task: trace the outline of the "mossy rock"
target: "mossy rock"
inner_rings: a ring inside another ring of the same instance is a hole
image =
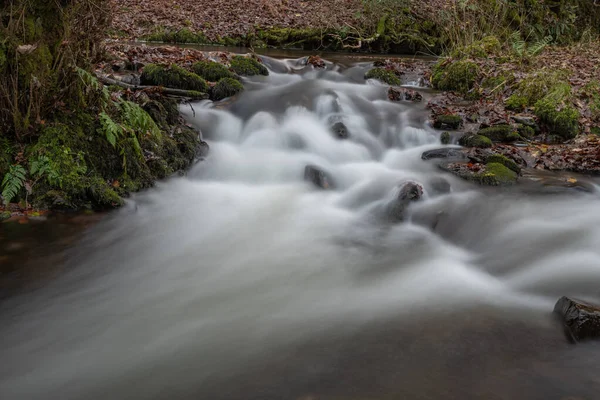
[[[474,88],[479,72],[479,67],[474,63],[470,61],[452,61],[442,60],[435,65],[433,69],[432,84],[435,89],[446,91],[455,91],[466,96]]]
[[[521,172],[521,169],[517,163],[505,156],[501,154],[493,154],[489,156],[488,156],[485,161],[486,164],[497,163],[501,164],[518,174]]]
[[[209,44],[210,42],[204,34],[200,32],[199,33],[195,33],[190,30],[186,28],[175,31],[163,30],[146,36],[142,39],[152,42],[178,43],[199,44]]]
[[[192,71],[206,80],[210,82],[217,82],[224,78],[230,78],[235,79],[238,77],[233,73],[225,66],[217,62],[209,61],[200,61],[192,65]]]
[[[10,211],[0,211],[0,222],[1,222],[10,218],[11,218],[12,214]]]
[[[452,53],[452,57],[457,58],[465,57],[478,58],[485,58],[500,51],[501,49],[501,44],[498,38],[494,36],[488,36],[480,40],[475,42],[470,45],[463,47],[455,49]]]
[[[456,130],[460,127],[463,121],[462,117],[458,115],[448,114],[443,115],[439,115],[435,117],[433,125],[435,129],[441,129],[443,128]]]
[[[525,110],[529,104],[528,98],[522,95],[517,94],[513,94],[505,100],[505,107],[510,110],[518,112]]]
[[[443,132],[440,136],[441,145],[442,144],[446,145],[451,143],[451,136],[449,132]]]
[[[214,101],[218,101],[226,98],[231,97],[244,90],[242,83],[235,79],[229,78],[223,78],[212,88],[211,93],[211,99]]]
[[[535,104],[535,114],[539,119],[540,123],[547,128],[549,135],[556,135],[568,140],[574,138],[579,133],[579,111],[569,104],[565,104],[561,101],[551,96],[547,96]]]
[[[482,185],[491,186],[502,186],[514,184],[518,178],[518,174],[501,163],[493,162],[486,164],[485,171],[474,175],[474,180]]]
[[[510,142],[521,139],[516,130],[511,126],[507,124],[502,125],[498,125],[482,129],[478,133],[479,135],[487,137],[495,142]]]
[[[261,63],[253,58],[249,57],[238,56],[234,56],[232,59],[230,64],[231,68],[236,74],[244,76],[250,76],[261,75],[268,76],[269,72],[267,68]]]
[[[163,86],[165,87],[205,93],[208,92],[208,86],[205,80],[199,76],[184,69],[174,64],[167,67],[155,64],[147,64],[144,68],[141,78],[141,83],[144,85]]]
[[[393,86],[400,86],[402,83],[399,77],[392,71],[385,68],[378,67],[370,70],[365,74],[365,79],[375,79]]]
[[[467,147],[487,148],[492,147],[492,141],[487,137],[480,135],[467,134],[462,136],[459,140],[458,144],[462,146]]]
[[[527,139],[531,139],[535,134],[535,129],[531,126],[520,124],[517,129],[518,134],[522,137]]]

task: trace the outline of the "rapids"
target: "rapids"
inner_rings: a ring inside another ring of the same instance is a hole
[[[428,125],[425,103],[432,94],[423,89],[425,100],[420,104],[387,101],[387,86],[362,79],[368,64],[329,64],[325,72],[304,67],[299,60],[265,58],[271,76],[245,78],[246,91],[238,98],[215,104],[208,101],[181,106],[181,112],[211,146],[210,154],[181,177],[173,177],[134,197],[125,206],[88,231],[67,255],[68,272],[38,290],[9,298],[0,303],[0,399],[16,399],[526,399],[597,398],[600,389],[599,344],[569,345],[550,313],[559,296],[568,295],[600,301],[600,199],[596,193],[537,194],[517,188],[484,190],[452,177],[420,158],[423,151],[439,147],[439,133]],[[398,184],[410,180],[422,183],[425,197],[408,208],[403,223],[387,224],[373,216],[394,194]],[[302,179],[306,164],[318,165],[334,178],[336,190],[320,191]],[[350,138],[341,141],[328,130],[338,120],[346,125]],[[441,178],[450,183],[449,194],[435,190]]]

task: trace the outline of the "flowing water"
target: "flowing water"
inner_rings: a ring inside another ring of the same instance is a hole
[[[595,301],[600,300],[600,199],[596,193],[539,194],[521,190],[483,190],[447,175],[419,157],[423,151],[439,147],[439,133],[429,128],[424,104],[388,102],[384,85],[362,80],[367,64],[329,65],[325,72],[304,68],[298,60],[265,59],[271,76],[246,79],[247,90],[239,98],[216,105],[209,102],[182,106],[185,117],[202,131],[212,150],[183,177],[175,177],[133,197],[129,205],[88,230],[65,257],[65,273],[42,288],[0,302],[0,399],[455,399],[597,399],[600,392],[600,344],[569,345],[551,314],[556,299],[565,294]],[[403,223],[390,224],[377,212],[403,181],[416,181],[424,185],[424,198],[406,209]],[[334,190],[323,191],[302,180],[307,163],[326,169],[336,184]],[[336,139],[328,129],[337,120],[348,126],[349,139]],[[450,191],[439,190],[443,179],[450,183]]]

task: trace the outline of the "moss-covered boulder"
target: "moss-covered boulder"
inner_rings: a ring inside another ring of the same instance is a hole
[[[492,162],[485,165],[485,171],[478,173],[473,176],[473,180],[483,185],[492,186],[501,186],[515,184],[518,178],[518,174],[501,163]]]
[[[459,140],[458,144],[465,147],[488,148],[492,146],[492,141],[488,137],[480,135],[468,134],[464,134]]]
[[[214,101],[218,101],[226,98],[231,97],[244,90],[242,83],[235,79],[231,78],[222,78],[211,90],[211,99]]]
[[[557,135],[564,139],[572,139],[579,133],[579,119],[580,115],[579,111],[569,104],[567,104],[563,101],[551,96],[547,96],[535,103],[535,114],[539,119],[541,125],[546,128],[550,135]]]
[[[196,74],[190,72],[174,64],[169,66],[165,66],[154,64],[147,64],[144,68],[141,78],[141,83],[144,85],[162,86],[172,88],[204,93],[208,92],[208,86],[205,80]]]
[[[251,57],[238,56],[234,56],[230,63],[231,68],[236,74],[244,76],[249,76],[262,75],[266,76],[269,75],[269,71],[262,63],[255,59]]]
[[[192,71],[201,77],[210,82],[217,82],[224,78],[230,78],[235,79],[238,77],[233,73],[225,66],[217,62],[209,61],[201,61],[192,65]]]
[[[521,168],[519,166],[516,162],[501,154],[492,154],[486,158],[485,163],[488,164],[496,163],[501,164],[518,174],[521,172]]]
[[[443,132],[440,136],[440,142],[443,144],[450,144],[451,140],[451,136],[449,132]]]
[[[402,84],[401,79],[392,71],[382,67],[378,67],[370,70],[365,74],[365,79],[374,79],[394,86],[398,86]]]
[[[433,126],[437,129],[444,129],[442,128],[454,130],[458,129],[461,125],[463,121],[462,117],[458,115],[448,114],[443,115],[439,115],[434,118]]]
[[[516,130],[511,126],[507,124],[501,124],[479,130],[478,134],[486,137],[495,142],[511,142],[520,139],[520,137]]]
[[[453,60],[442,60],[435,65],[433,69],[432,80],[432,84],[435,89],[446,91],[454,91],[466,96],[474,88],[479,72],[479,67],[474,62],[466,60],[455,61]]]

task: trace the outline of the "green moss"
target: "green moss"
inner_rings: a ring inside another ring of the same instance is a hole
[[[493,141],[500,142],[509,142],[514,141],[519,139],[520,137],[516,131],[512,126],[508,125],[497,125],[487,128],[481,129],[477,134],[487,137]]]
[[[466,95],[474,88],[479,72],[479,67],[474,63],[470,61],[452,61],[442,60],[435,65],[433,69],[432,82],[434,88],[445,91],[455,91],[464,95]]]
[[[521,173],[521,168],[519,167],[517,163],[503,155],[499,154],[495,154],[488,156],[485,161],[486,164],[497,163],[501,164],[513,171],[517,173]]]
[[[484,136],[478,135],[467,134],[462,136],[459,140],[459,145],[466,147],[488,148],[492,146],[492,141],[488,138]]]
[[[205,80],[199,76],[184,69],[174,64],[168,67],[155,64],[147,64],[144,68],[141,78],[142,84],[147,85],[165,86],[171,88],[202,92],[206,93],[208,90],[208,86]]]
[[[444,128],[451,129],[458,129],[461,125],[463,121],[459,115],[445,114],[447,115],[439,115],[435,117],[433,125],[435,129],[440,129]]]
[[[457,58],[466,57],[475,58],[485,58],[500,51],[502,47],[498,38],[494,36],[488,36],[479,41],[474,42],[470,45],[456,49],[452,53],[452,57]]]
[[[268,69],[261,63],[253,58],[249,57],[238,56],[234,56],[232,59],[230,64],[233,71],[239,75],[245,76],[264,75],[269,75]]]
[[[400,78],[392,71],[384,68],[378,67],[379,68],[374,68],[368,71],[365,75],[365,79],[375,79],[393,86],[398,86],[402,84]]]
[[[211,61],[201,61],[192,65],[192,71],[206,80],[212,82],[217,82],[224,78],[231,78],[235,79],[236,75],[230,71],[227,67],[219,63]]]
[[[535,104],[535,114],[539,119],[540,123],[547,129],[550,135],[557,135],[565,139],[570,139],[575,137],[579,131],[579,120],[580,114],[574,107],[559,100],[551,96],[547,96]]]
[[[344,33],[334,29],[310,28],[288,28],[272,27],[257,30],[255,38],[250,38],[251,44],[256,47],[256,43],[261,44],[265,47],[298,48],[309,50],[325,47],[335,49],[340,47],[339,42],[335,40],[333,35],[337,35],[343,37],[347,36]]]
[[[486,164],[486,171],[481,173],[474,176],[476,181],[483,185],[493,186],[497,186],[510,185],[516,183],[518,177],[517,173],[507,167],[501,163],[493,162]]]
[[[517,131],[520,136],[524,138],[531,139],[535,134],[535,130],[533,127],[522,124],[518,126]]]
[[[528,107],[533,105],[544,97],[549,93],[559,91],[570,91],[570,87],[566,79],[567,74],[563,71],[554,71],[540,70],[522,79],[517,86],[514,93],[505,101],[506,107],[515,111],[521,111]],[[569,88],[565,89],[565,85]]]
[[[512,94],[512,95],[508,97],[505,101],[505,105],[507,109],[519,112],[522,111],[528,106],[529,102],[528,98],[522,95],[516,94]]]
[[[186,44],[209,44],[210,42],[202,32],[195,33],[190,30],[186,28],[174,31],[166,29],[163,29],[155,33],[143,37],[143,39],[152,42],[179,43]]]
[[[244,87],[238,80],[230,78],[224,78],[219,81],[211,90],[211,96],[212,100],[217,101],[233,96],[242,91],[243,91]]]
[[[591,130],[590,130],[592,134],[599,135],[600,137],[600,126],[595,126],[591,127]]]
[[[442,144],[446,144],[444,145],[450,144],[451,138],[451,136],[449,132],[443,132],[440,136],[441,145]]]

